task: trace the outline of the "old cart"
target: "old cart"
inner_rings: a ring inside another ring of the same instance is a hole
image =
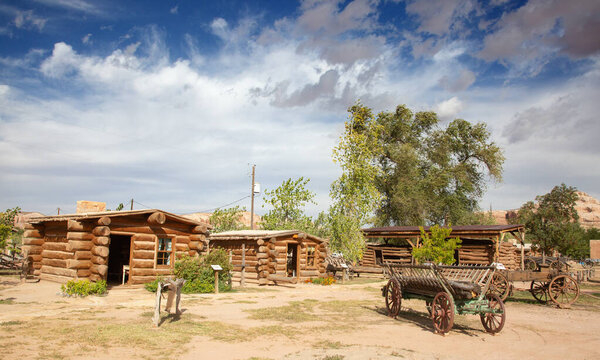
[[[567,307],[574,303],[578,298],[580,293],[579,286],[576,280],[567,273],[553,267],[549,264],[540,264],[536,270],[499,270],[494,274],[491,287],[491,291],[504,300],[508,297],[512,287],[512,282],[519,281],[526,282],[530,282],[530,292],[535,299],[539,302],[545,304],[549,301],[560,307]]]
[[[445,334],[453,328],[455,314],[478,314],[486,331],[493,334],[502,330],[505,322],[505,310],[503,302],[496,294],[488,293],[489,286],[496,268],[488,266],[450,266],[384,264],[384,270],[390,279],[382,290],[389,316],[396,317],[400,310],[402,299],[418,298],[426,301],[426,305],[432,319],[435,332]]]

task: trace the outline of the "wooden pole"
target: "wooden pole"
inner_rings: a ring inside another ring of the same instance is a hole
[[[134,200],[132,197],[131,202],[130,210],[133,210],[133,206]]]
[[[252,168],[252,172],[251,191],[251,211],[250,218],[251,222],[250,227],[251,225],[251,230],[254,230],[254,196],[255,176],[255,166],[257,165],[253,165]]]
[[[219,280],[218,275],[219,271],[217,269],[215,272],[214,270],[215,277],[215,281],[214,285],[215,289],[215,294],[218,294],[219,292]]]
[[[245,260],[245,252],[246,254],[245,247],[245,243],[242,243],[242,256],[241,273],[240,286],[243,287],[245,286],[245,269],[246,265]]]

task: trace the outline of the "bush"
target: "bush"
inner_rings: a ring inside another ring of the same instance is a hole
[[[320,277],[306,280],[305,282],[319,285],[331,285],[337,282],[336,281],[332,276],[328,276],[330,277]]]
[[[144,284],[144,288],[149,291],[152,292],[156,292],[158,287],[158,283],[162,281],[164,281],[163,280],[162,276],[157,276],[157,278],[153,281],[149,283]]]
[[[61,285],[61,289],[63,293],[70,296],[74,296],[76,295],[84,297],[92,294],[97,295],[101,295],[106,293],[107,289],[107,285],[105,280],[101,280],[93,283],[88,280],[70,280],[65,284]]]

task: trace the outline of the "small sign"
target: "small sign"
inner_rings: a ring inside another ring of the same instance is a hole
[[[213,270],[214,271],[219,271],[223,270],[221,266],[219,265],[211,265],[211,267]]]
[[[340,266],[345,269],[348,269],[348,266],[345,264],[341,264]]]

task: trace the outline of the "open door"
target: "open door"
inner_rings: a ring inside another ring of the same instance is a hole
[[[123,267],[130,264],[131,236],[123,235],[110,235],[111,240],[109,247],[108,266],[107,283],[116,283],[121,284],[123,277]],[[125,281],[129,281],[127,277]]]
[[[293,244],[287,243],[287,251],[286,274],[287,277],[296,277],[298,272],[298,263],[299,265],[298,256],[299,255],[298,248],[298,244]]]

